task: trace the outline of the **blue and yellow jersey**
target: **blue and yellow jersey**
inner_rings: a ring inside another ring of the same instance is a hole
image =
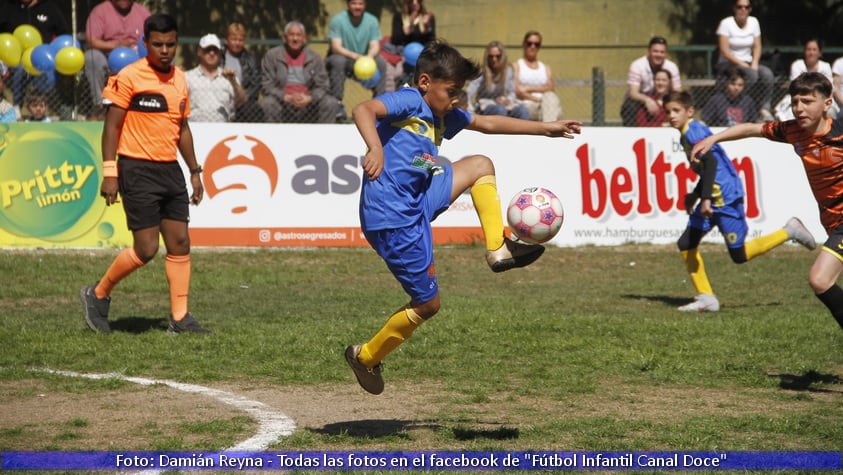
[[[448,113],[442,120],[435,116],[416,88],[404,87],[397,91],[381,95],[376,98],[386,105],[387,115],[377,121],[377,128],[384,152],[384,168],[378,179],[373,181],[364,176],[360,200],[360,217],[362,229],[368,231],[398,228],[415,224],[423,213],[424,195],[433,174],[440,168],[437,164],[438,149],[443,139],[451,139],[471,122],[471,114],[461,109],[456,109]]]
[[[711,163],[716,165],[716,171],[711,188],[712,207],[721,207],[743,199],[744,195],[743,185],[732,162],[720,144],[715,144],[708,153],[714,159]],[[681,133],[681,142],[687,158],[690,154],[694,144],[713,134],[704,123],[691,119],[685,126]],[[695,166],[694,170],[702,177],[706,177],[705,168],[707,160],[700,160],[699,166]],[[706,190],[708,184],[703,182],[699,188]]]

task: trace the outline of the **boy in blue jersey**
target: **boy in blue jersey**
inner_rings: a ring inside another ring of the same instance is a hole
[[[543,246],[517,243],[506,238],[492,160],[482,155],[471,155],[452,164],[437,164],[438,147],[442,139],[452,139],[462,128],[490,134],[523,134],[571,138],[580,132],[581,123],[573,120],[538,122],[499,116],[474,115],[457,107],[459,96],[466,82],[479,76],[481,68],[444,42],[436,41],[427,45],[417,59],[413,85],[359,104],[353,111],[354,121],[368,149],[363,162],[364,177],[360,200],[360,221],[365,236],[410,297],[410,302],[394,312],[383,327],[366,344],[349,346],[345,352],[345,358],[363,389],[373,394],[381,394],[384,385],[381,373],[381,360],[411,335],[416,328],[437,313],[440,307],[439,287],[434,268],[431,222],[465,191],[469,190],[485,236],[487,263],[495,273],[531,264],[544,252]]]
[[[817,247],[814,238],[798,218],[790,218],[783,228],[769,234],[746,242],[748,228],[744,207],[744,192],[742,183],[729,157],[720,145],[714,145],[709,151],[691,163],[692,169],[701,177],[693,192],[685,196],[685,206],[690,215],[686,229],[677,242],[678,247],[697,294],[694,301],[678,308],[682,311],[701,311],[716,312],[721,308],[706,274],[703,260],[698,250],[701,240],[714,226],[718,227],[723,236],[733,263],[742,264],[790,240],[794,240],[811,250]],[[664,99],[664,107],[671,126],[680,131],[682,146],[690,160],[690,152],[695,144],[713,134],[704,123],[693,120],[694,106],[692,97],[687,91],[674,91]]]

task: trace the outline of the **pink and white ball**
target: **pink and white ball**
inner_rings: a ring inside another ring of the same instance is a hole
[[[530,187],[522,190],[515,195],[510,202],[507,209],[507,219],[512,233],[520,240],[528,243],[537,244],[544,243],[554,238],[561,228],[564,218],[564,212],[561,202],[555,194],[546,188],[536,187]]]

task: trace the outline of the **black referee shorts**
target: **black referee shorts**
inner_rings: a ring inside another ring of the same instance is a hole
[[[189,222],[189,198],[183,172],[177,161],[167,162],[159,162],[130,158],[121,156],[118,161],[118,183],[129,230],[134,231],[160,225],[161,219],[169,219],[178,221]]]

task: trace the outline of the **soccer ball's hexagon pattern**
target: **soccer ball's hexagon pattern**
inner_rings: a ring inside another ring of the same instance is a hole
[[[555,194],[546,188],[536,187],[530,187],[522,190],[515,195],[510,202],[507,209],[507,219],[512,233],[520,240],[528,243],[537,244],[549,241],[557,234],[561,227],[564,219],[564,212],[561,202]]]

